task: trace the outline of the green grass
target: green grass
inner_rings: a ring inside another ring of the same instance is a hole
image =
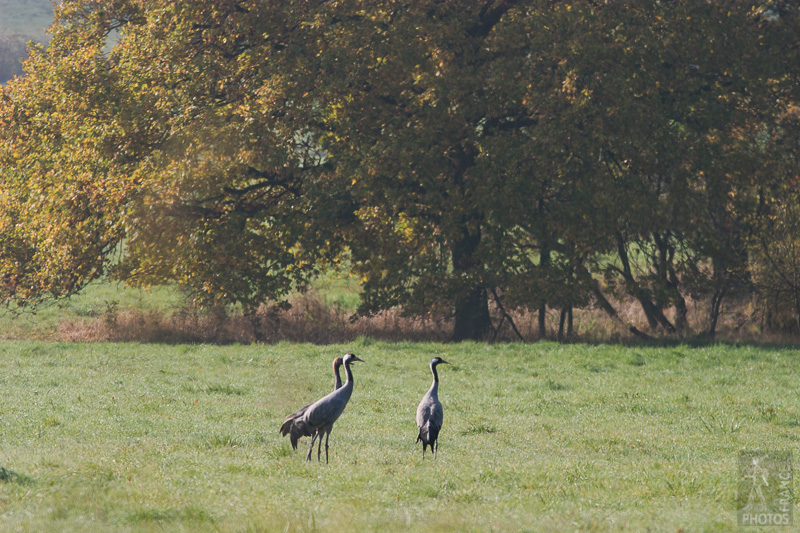
[[[191,308],[186,297],[176,285],[166,285],[143,289],[125,286],[123,283],[101,279],[91,283],[79,293],[68,298],[55,301],[47,301],[36,308],[16,313],[0,306],[0,339],[22,339],[59,340],[60,330],[70,323],[89,323],[95,320],[111,320],[118,312],[133,311],[141,313],[157,313],[163,316],[169,316]],[[356,312],[360,300],[358,283],[356,278],[343,271],[334,271],[319,277],[311,286],[311,295],[327,306],[336,307],[348,313]],[[238,308],[232,308],[231,313],[240,312]]]
[[[355,312],[360,304],[360,293],[357,278],[353,276],[341,275],[329,275],[318,279],[313,283],[313,288],[315,292],[323,297],[323,302],[329,306],[337,306],[343,310],[350,312]]]
[[[275,345],[225,346],[48,343],[31,341],[0,341],[0,530],[27,531],[483,531],[550,530],[613,531],[735,531],[736,454],[747,449],[796,450],[800,408],[797,390],[800,352],[791,349],[723,346],[656,348],[576,345],[392,344],[363,341],[352,346]],[[356,383],[353,399],[331,435],[331,463],[304,462],[305,446],[295,452],[277,431],[285,415],[331,389],[330,360],[349,349],[367,361],[355,367]],[[436,354],[453,363],[441,369],[440,396],[446,410],[438,461],[422,460],[414,420],[415,406],[431,382],[427,362]]]
[[[20,313],[14,313],[6,309],[0,308],[0,338],[27,338],[52,339],[62,325],[71,321],[77,322],[112,317],[117,311],[134,310],[142,312],[158,312],[168,315],[182,308],[185,304],[185,299],[180,291],[169,285],[155,287],[151,289],[142,289],[127,287],[120,283],[104,280],[99,280],[90,284],[79,293],[67,299],[46,302],[34,310],[26,310]]]

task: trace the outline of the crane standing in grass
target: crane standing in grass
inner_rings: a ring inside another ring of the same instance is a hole
[[[339,370],[343,363],[342,357],[336,357],[333,362],[333,371],[335,378],[333,391],[335,391],[341,387],[342,383]],[[290,419],[301,417],[312,404],[308,404],[291,415],[288,416],[281,428],[281,433],[284,437],[288,431],[289,425],[287,425]]]
[[[298,440],[305,436],[311,436],[312,438],[306,460],[310,461],[315,441],[319,437],[318,456],[320,462],[322,439],[325,435],[326,459],[328,463],[328,440],[334,423],[342,413],[348,402],[352,393],[354,381],[350,365],[356,361],[363,361],[350,352],[344,356],[342,363],[345,367],[346,381],[343,385],[319,400],[288,416],[280,430],[282,436],[289,434],[292,447],[296,450]],[[338,369],[334,361],[334,372]]]
[[[437,439],[443,423],[443,410],[438,398],[438,387],[439,383],[438,374],[436,368],[437,364],[450,364],[438,356],[430,361],[430,366],[433,376],[433,382],[430,388],[422,399],[418,407],[416,415],[416,419],[419,430],[418,436],[416,442],[422,442],[423,446],[423,457],[424,459],[426,447],[430,446],[435,460],[438,450],[438,446]]]

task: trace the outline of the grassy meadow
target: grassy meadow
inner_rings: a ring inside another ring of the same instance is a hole
[[[0,341],[0,531],[736,531],[737,458],[740,450],[796,450],[800,431],[800,401],[797,394],[800,351],[791,348],[724,345],[649,347],[624,347],[609,345],[384,343],[361,339],[349,345],[178,345],[123,343],[65,343],[17,340]],[[308,438],[295,453],[277,431],[285,415],[331,390],[330,361],[350,349],[367,362],[354,366],[356,385],[350,404],[332,432],[330,464],[304,461]],[[440,396],[446,413],[438,460],[422,459],[414,419],[415,407],[432,380],[426,363],[437,354],[453,363],[440,368]]]

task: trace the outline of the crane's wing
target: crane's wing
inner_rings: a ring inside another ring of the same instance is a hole
[[[427,394],[420,404],[417,411],[417,423],[419,431],[417,440],[426,443],[435,441],[443,424],[443,410],[440,402]]]
[[[437,401],[432,406],[430,410],[430,422],[431,426],[436,428],[438,434],[438,430],[441,429],[443,422],[443,411],[441,403]]]
[[[347,387],[343,387],[336,390],[310,405],[302,417],[305,423],[314,428],[320,427],[327,424],[331,424],[336,421],[343,411],[349,400],[353,388]]]
[[[301,418],[308,409],[312,404],[309,404],[304,406],[295,412],[287,416],[285,420],[287,421],[295,419]]]
[[[296,449],[298,440],[305,436],[312,436],[320,427],[332,425],[344,410],[352,392],[352,384],[335,390],[316,402],[305,406],[287,417],[280,429],[281,436],[289,434],[293,449]]]
[[[441,404],[434,396],[429,393],[425,394],[418,407],[416,415],[417,426],[421,428],[425,423],[436,422],[440,428],[443,418],[443,412]]]
[[[312,404],[308,404],[296,412],[288,416],[280,429],[281,436],[290,435],[291,444],[293,449],[297,449],[297,443],[299,439],[305,436],[311,436],[311,431],[306,424],[303,423],[303,416],[306,411]]]
[[[428,393],[422,399],[417,409],[416,416],[416,422],[418,427],[421,427],[425,424],[428,411],[431,404],[433,400]]]

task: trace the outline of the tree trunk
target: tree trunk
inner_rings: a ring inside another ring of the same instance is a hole
[[[565,324],[567,316],[567,307],[563,307],[560,312],[559,323],[557,334],[557,342],[561,343],[564,339],[564,334]]]
[[[621,272],[626,283],[628,292],[636,298],[639,302],[647,320],[651,330],[655,330],[660,325],[669,333],[675,333],[676,329],[668,320],[661,309],[652,302],[646,290],[640,287],[633,274],[627,253],[626,245],[622,235],[618,233],[617,236],[618,254],[623,267]]]
[[[466,235],[453,244],[452,253],[454,275],[467,281],[459,289],[459,293],[455,297],[453,340],[457,342],[465,340],[485,340],[491,331],[491,321],[489,313],[487,289],[474,281],[473,272],[476,262],[474,256],[480,242],[481,236],[479,232]]]
[[[670,287],[674,290],[675,298],[675,305],[676,311],[675,326],[678,332],[684,333],[688,328],[688,311],[685,299],[678,288],[679,286],[679,281],[674,271],[670,271],[670,281],[669,279]]]
[[[574,335],[573,307],[570,305],[567,312],[567,338],[572,339]]]
[[[597,303],[608,315],[611,318],[628,329],[632,333],[636,336],[648,340],[654,340],[652,337],[639,330],[635,327],[624,322],[619,316],[616,311],[610,303],[605,297],[599,287],[595,286],[593,289],[594,298]]]
[[[471,287],[467,292],[456,300],[455,311],[455,322],[453,334],[453,340],[457,342],[465,340],[485,340],[491,329],[491,325],[488,307],[488,299],[486,290],[481,287]]]
[[[543,297],[540,301],[538,313],[538,335],[540,340],[546,339],[546,317],[547,301]],[[550,250],[545,237],[542,237],[542,244],[540,266],[543,275],[547,280],[550,264]],[[541,199],[540,201],[540,213],[543,209]]]
[[[558,342],[562,342],[566,339],[571,339],[573,335],[573,310],[571,305],[561,308],[557,340]],[[566,333],[565,330],[565,324],[566,326]]]
[[[725,294],[725,289],[720,289],[713,294],[712,297],[711,307],[709,315],[710,321],[708,332],[708,336],[713,339],[715,338],[716,328],[721,309],[721,304]]]

